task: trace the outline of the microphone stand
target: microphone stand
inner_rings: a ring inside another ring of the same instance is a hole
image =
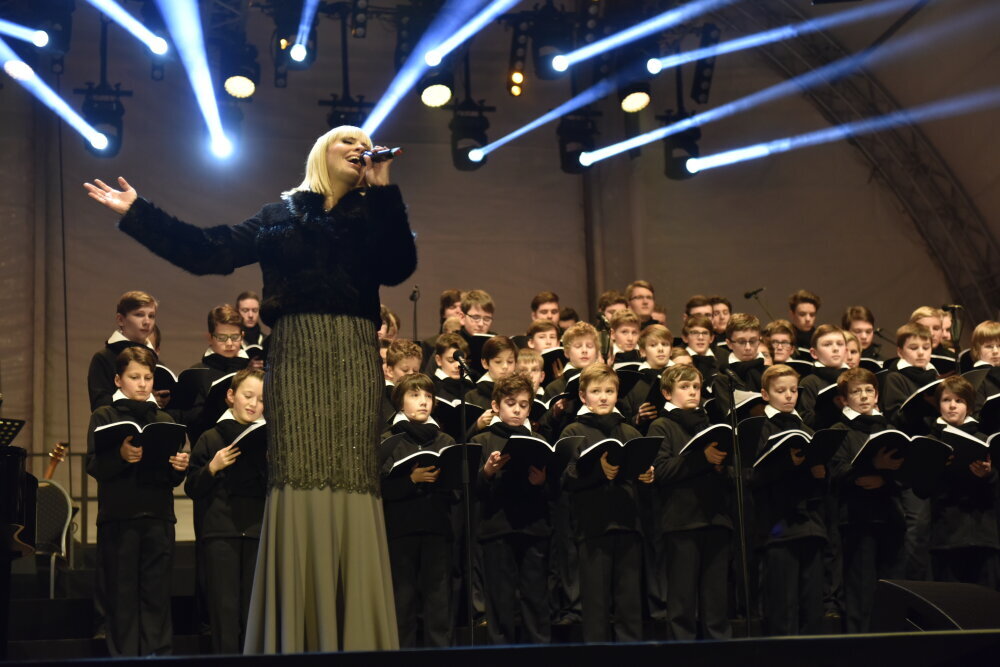
[[[418,284],[414,286],[409,298],[413,303],[413,342],[419,342],[417,331],[418,330],[417,323],[418,302],[420,298],[420,293]]]
[[[738,434],[735,395],[735,384],[738,378],[731,369],[727,368],[724,371],[729,381],[727,389],[731,407],[729,416],[729,420],[733,433],[733,465],[736,471],[735,477],[737,520],[739,535],[739,560],[746,613],[746,636],[751,638],[751,620],[753,612],[750,591],[748,557],[746,535],[744,472],[741,447]]]
[[[763,302],[760,298],[758,293],[753,295],[753,298],[762,309],[768,317],[771,322],[775,319]]]
[[[961,375],[961,353],[960,355],[961,347],[960,338],[962,333],[963,325],[961,319],[961,311],[964,306],[959,305],[945,308],[945,310],[951,314],[952,323],[950,328],[955,352],[955,371],[956,375]]]
[[[474,629],[472,551],[471,489],[470,470],[472,463],[469,459],[471,455],[470,448],[465,447],[465,464],[462,469],[463,500],[465,519],[466,577],[467,595],[467,617],[469,646],[475,646]],[[460,436],[464,444],[468,428],[466,421],[466,394],[463,392],[460,407]],[[459,359],[459,376],[460,386],[464,387],[464,381],[467,376],[468,367],[463,359]],[[458,349],[454,352],[458,355]]]

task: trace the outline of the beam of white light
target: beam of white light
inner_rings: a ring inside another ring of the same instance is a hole
[[[168,49],[168,43],[161,37],[156,35],[120,5],[112,0],[86,0],[93,6],[110,18],[114,22],[141,41],[156,55],[164,55]],[[161,2],[160,4],[174,4]]]

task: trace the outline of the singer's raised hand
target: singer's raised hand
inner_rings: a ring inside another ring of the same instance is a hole
[[[122,190],[115,190],[99,179],[95,179],[94,183],[84,183],[84,187],[90,197],[120,215],[125,214],[138,197],[136,190],[122,177],[118,177],[118,182]]]
[[[374,164],[370,156],[365,155],[363,158],[365,166],[364,174],[364,178],[368,186],[389,185],[389,169],[391,160],[385,160]],[[373,146],[372,152],[387,150],[387,147],[381,146]]]

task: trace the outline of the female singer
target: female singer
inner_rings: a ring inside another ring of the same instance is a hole
[[[269,485],[244,653],[268,653],[392,649],[398,642],[376,459],[378,406],[382,385],[376,331],[380,323],[379,285],[397,285],[411,275],[416,265],[416,249],[399,188],[389,184],[389,161],[375,164],[364,152],[373,150],[370,138],[359,128],[341,125],[318,138],[308,156],[304,181],[239,225],[203,229],[177,220],[145,200],[121,177],[117,191],[99,180],[84,185],[89,196],[122,216],[118,227],[161,257],[194,274],[230,274],[235,268],[259,262],[263,276],[262,321],[272,328],[264,393],[268,425]]]

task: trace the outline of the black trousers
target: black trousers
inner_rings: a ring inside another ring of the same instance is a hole
[[[451,569],[452,541],[445,536],[432,534],[416,534],[388,539],[388,546],[393,584],[400,648],[410,648],[418,646],[418,617],[423,619],[423,646],[446,647],[451,645],[453,624],[450,605],[451,597]]]
[[[996,590],[998,585],[998,553],[996,549],[985,547],[961,547],[948,549],[936,549],[930,552],[934,579],[935,581],[968,583],[981,585]]]
[[[641,484],[637,486],[639,516],[643,533],[643,591],[645,591],[645,615],[653,619],[662,620],[666,618],[666,610],[668,605],[665,572],[663,565],[665,558],[665,536],[660,518],[662,500],[659,491],[651,485]]]
[[[533,643],[538,644],[550,643],[551,629],[548,598],[548,553],[549,537],[536,537],[518,534],[512,534],[482,543],[487,626],[491,644]],[[516,619],[519,610],[524,633],[518,638]]]
[[[716,639],[729,639],[732,635],[728,614],[728,573],[732,530],[717,525],[690,530],[666,532],[666,580],[669,593],[666,610],[669,636],[673,640]]]
[[[845,611],[845,629],[848,634],[869,632],[875,592],[878,579],[898,579],[903,539],[903,527],[884,523],[874,524],[851,524],[839,526],[842,546]]]
[[[901,494],[901,501],[906,526],[904,544],[902,574],[907,580],[930,580],[931,572],[929,549],[931,515],[930,508],[930,501],[919,497],[910,489],[904,489]]]
[[[581,616],[581,605],[578,543],[576,537],[575,518],[570,507],[570,494],[563,493],[550,504],[550,514],[553,530],[550,544],[549,575],[550,607],[551,617],[558,623],[568,623],[580,621]]]
[[[640,584],[642,576],[642,539],[638,532],[612,532],[598,537],[584,538],[579,546],[580,588],[582,605],[583,635],[584,642],[606,642],[611,640],[611,626],[612,613],[614,618],[614,639],[619,642],[642,641],[642,593]]]
[[[159,655],[169,654],[172,649],[171,580],[175,536],[174,523],[165,520],[145,517],[131,520],[106,522],[98,525],[98,549],[101,553],[99,561],[103,569],[104,599],[106,605],[107,643],[111,657]]]
[[[467,591],[466,522],[464,498],[453,505],[450,517],[452,529],[451,588],[451,608],[459,625],[465,625],[467,621]],[[480,520],[476,502],[474,498],[471,506],[472,562],[472,601],[474,622],[482,617],[485,611],[482,556],[481,546],[475,538]]]
[[[204,566],[209,619],[211,628],[213,652],[219,654],[241,654],[243,648],[259,540],[255,538],[208,538],[203,541]]]
[[[764,548],[763,559],[764,574],[763,593],[765,627],[768,635],[785,635],[818,634],[822,630],[824,573],[822,555],[825,540],[817,537],[808,537],[769,545]]]
[[[823,599],[825,612],[841,614],[844,610],[843,550],[840,532],[836,530],[828,530],[829,539],[823,549],[824,581],[824,588]],[[825,522],[827,526],[836,526],[839,510],[838,499],[835,494],[829,493],[824,496]]]

